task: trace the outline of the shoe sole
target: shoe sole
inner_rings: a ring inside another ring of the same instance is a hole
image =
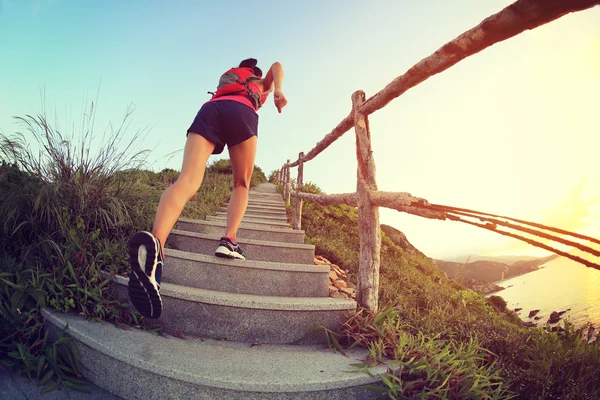
[[[131,270],[128,287],[129,295],[131,302],[138,311],[145,317],[154,319],[159,318],[162,312],[162,300],[158,290],[152,283],[145,270],[151,267],[157,251],[155,242],[149,234],[145,232],[138,232],[129,240],[128,245],[130,258]],[[145,246],[147,253],[144,268],[138,262],[139,248]]]
[[[215,252],[216,256],[221,258],[236,259],[246,260],[244,256],[234,251],[233,252],[224,246],[219,246]]]

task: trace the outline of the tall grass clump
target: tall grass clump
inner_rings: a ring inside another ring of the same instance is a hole
[[[127,182],[113,180],[114,173],[123,168],[138,168],[143,164],[145,152],[134,152],[133,147],[140,136],[140,130],[122,150],[120,144],[126,133],[131,108],[115,130],[111,125],[105,131],[98,151],[93,151],[95,109],[93,103],[82,119],[80,136],[76,138],[75,130],[66,133],[51,125],[45,114],[18,117],[17,121],[23,130],[12,136],[0,135],[0,222],[0,245],[2,249],[0,288],[1,297],[0,316],[4,332],[0,350],[0,359],[2,364],[42,379],[44,383],[52,379],[55,386],[62,382],[67,386],[80,384],[76,363],[76,353],[67,337],[58,338],[58,342],[72,347],[48,347],[47,337],[43,336],[41,309],[48,306],[61,311],[76,311],[88,318],[99,318],[122,322],[136,322],[137,317],[129,312],[109,294],[106,287],[108,282],[100,276],[100,259],[106,258],[111,238],[124,237],[140,219],[122,195],[127,189]],[[58,357],[66,349],[72,349],[65,357]],[[38,148],[32,149],[30,141]]]
[[[82,383],[77,364],[77,350],[66,334],[53,341],[44,334],[41,310],[46,307],[63,312],[75,312],[87,318],[157,330],[135,311],[117,300],[101,271],[127,275],[128,265],[126,242],[135,231],[151,229],[156,208],[163,191],[177,179],[178,171],[165,169],[157,173],[145,169],[148,151],[138,149],[147,131],[144,127],[130,134],[132,108],[128,107],[123,117],[116,126],[111,124],[99,134],[95,128],[95,107],[93,103],[83,114],[81,123],[64,130],[51,123],[45,113],[16,118],[21,130],[12,136],[0,135],[0,369],[10,368],[50,384],[50,389],[60,384],[80,388]],[[224,204],[231,193],[231,176],[212,171],[207,171],[202,187],[184,209],[183,216],[201,219]]]
[[[369,348],[374,361],[386,356],[393,367],[384,378],[384,395],[388,398],[510,398],[514,392],[521,399],[599,399],[600,394],[600,335],[591,325],[575,328],[568,321],[564,322],[564,332],[548,332],[541,328],[526,328],[515,313],[506,309],[505,302],[493,297],[488,299],[447,278],[434,262],[420,253],[406,250],[395,244],[382,232],[379,303],[383,305],[377,314],[362,309],[346,323],[340,334],[328,333],[334,347],[360,345]],[[355,280],[359,261],[358,214],[356,208],[343,205],[324,206],[304,201],[302,223],[307,242],[315,245],[316,252],[348,271],[350,280]],[[308,183],[303,186],[303,192],[324,193],[316,184]],[[296,204],[293,196],[290,211]]]

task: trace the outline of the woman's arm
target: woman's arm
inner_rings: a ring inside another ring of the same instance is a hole
[[[284,76],[284,72],[282,67],[279,62],[273,63],[262,82],[263,86],[263,92],[269,93],[274,89],[274,98],[275,104],[280,114],[282,109],[287,103],[287,101],[282,91],[282,85]]]

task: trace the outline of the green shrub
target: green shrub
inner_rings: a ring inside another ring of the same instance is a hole
[[[233,174],[231,163],[229,159],[221,159],[219,160],[215,160],[212,164],[207,167],[207,171],[209,172],[222,174],[231,175]]]
[[[41,308],[46,306],[46,284],[53,276],[49,273],[42,273],[36,268],[23,266],[14,258],[3,252],[0,256],[0,303],[0,361],[0,370],[6,371],[8,367],[17,372],[39,380],[41,384],[53,383],[44,392],[54,389],[60,384],[70,388],[85,389],[85,383],[78,371],[78,351],[72,339],[63,332],[55,341],[48,340],[48,333],[43,330],[44,319],[41,314]]]
[[[505,300],[501,297],[500,296],[492,295],[487,298],[487,300],[497,311],[502,312],[506,312],[507,310],[507,304]]]
[[[116,131],[109,130],[110,139],[93,152],[92,148],[94,107],[85,114],[80,138],[73,132],[66,134],[50,124],[44,115],[19,118],[26,131],[12,136],[0,135],[0,299],[0,366],[10,367],[46,382],[54,382],[50,389],[60,384],[71,387],[83,384],[76,365],[77,353],[73,344],[65,335],[53,344],[44,338],[40,309],[48,307],[64,312],[76,312],[89,319],[102,319],[118,324],[128,324],[139,328],[158,330],[135,311],[116,300],[101,273],[102,269],[126,276],[129,269],[126,242],[135,231],[151,229],[156,208],[163,191],[178,178],[178,171],[166,169],[159,173],[143,170],[145,152],[133,152],[140,135],[134,135],[128,144],[123,142],[130,110]],[[192,218],[201,218],[217,210],[231,194],[231,178],[221,174],[208,172],[200,190],[186,206],[182,215]],[[32,149],[26,138],[31,138],[41,148],[41,155]],[[118,144],[126,146],[120,151]]]
[[[268,177],[268,182],[271,183],[275,183],[276,177],[278,176],[279,172],[278,170],[275,170],[271,172]]]
[[[211,173],[228,175],[232,177],[233,176],[233,172],[230,160],[228,159],[223,159],[219,160],[215,160],[212,164],[207,167],[207,172]],[[250,184],[251,188],[263,183],[267,182],[267,178],[261,168],[260,168],[255,165],[254,168],[253,173]]]
[[[388,323],[393,319],[381,317],[381,321],[363,319],[353,327],[362,326],[359,337],[367,338],[360,343],[370,348],[373,356],[387,354],[402,368],[400,374],[388,374],[385,393],[390,398],[426,398],[436,392],[439,398],[501,398],[510,390],[525,399],[600,399],[600,390],[597,377],[600,373],[600,336],[591,337],[589,332],[576,332],[567,323],[563,333],[548,333],[540,329],[523,327],[521,320],[514,312],[507,310],[503,299],[493,295],[489,300],[447,278],[429,258],[420,255],[406,252],[382,233],[379,304],[392,304],[397,315],[394,324]],[[323,206],[304,201],[302,227],[306,233],[306,241],[315,245],[317,253],[350,272],[348,277],[354,281],[358,271],[359,259],[359,239],[357,227],[357,209],[347,206]],[[468,372],[469,379],[460,378],[460,382],[473,382],[472,391],[454,392],[447,385],[459,370]],[[393,352],[399,340],[409,340],[418,357],[408,363],[406,357]],[[356,334],[336,337],[342,344],[349,345],[358,341]],[[318,186],[309,183],[302,190],[307,192],[322,193]],[[476,354],[485,354],[484,359],[471,363]],[[446,365],[436,376],[436,365]],[[387,314],[385,306],[378,316]],[[491,381],[498,384],[493,391]],[[439,353],[445,355],[443,359],[438,358]],[[491,391],[481,392],[486,387]]]

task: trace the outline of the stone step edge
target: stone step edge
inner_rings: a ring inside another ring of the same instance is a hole
[[[276,222],[287,223],[287,216],[282,214],[283,215],[271,215],[265,214],[261,212],[246,211],[242,219],[250,219],[263,220],[267,222]],[[223,217],[227,218],[227,213],[222,211],[218,211],[212,216],[219,217]]]
[[[287,215],[285,209],[265,208],[261,207],[259,208],[251,206],[246,207],[246,213],[250,212],[255,213],[262,213],[265,215],[281,216],[285,216]],[[227,206],[222,206],[216,211],[223,212],[227,212],[228,209]]]
[[[221,389],[237,391],[277,393],[296,393],[347,388],[358,386],[377,384],[380,380],[379,375],[385,375],[388,365],[385,364],[370,368],[371,374],[360,374],[351,369],[351,363],[360,363],[369,353],[357,348],[347,350],[348,380],[323,379],[319,381],[292,383],[287,381],[278,384],[258,382],[254,379],[243,380],[228,376],[203,376],[191,373],[197,371],[183,368],[171,368],[165,364],[153,363],[149,360],[135,358],[104,341],[97,339],[91,331],[92,325],[86,326],[86,330],[79,328],[80,323],[99,324],[100,330],[104,330],[113,324],[104,321],[98,322],[85,321],[81,316],[67,315],[44,307],[40,312],[47,322],[62,332],[66,328],[69,335],[94,351],[125,364],[130,367],[137,368],[151,374],[162,376],[186,383]],[[343,357],[343,356],[310,344],[305,346],[272,344],[249,348],[246,344],[217,341],[213,339],[200,339],[201,343],[196,339],[186,339],[187,346],[199,347],[199,345],[208,346],[215,346],[234,357],[238,351],[241,360],[252,360],[251,354],[257,351],[263,352],[280,353],[282,357],[296,356],[300,357],[307,352],[330,352],[332,357]],[[135,328],[133,335],[140,336],[148,334],[151,341],[163,338],[142,331]],[[124,330],[117,332],[118,336],[132,334],[131,331]]]
[[[263,202],[251,199],[249,199],[248,204],[248,206],[253,207],[257,207],[271,209],[281,210],[285,210],[286,208],[285,203],[283,202]],[[223,204],[226,206],[230,203],[228,202],[227,202]]]
[[[276,203],[285,204],[284,200],[280,197],[272,196],[268,196],[256,195],[250,194],[248,198],[249,198],[249,200],[263,201]]]
[[[252,245],[272,247],[283,248],[297,249],[304,250],[315,250],[315,245],[295,243],[278,242],[262,241],[250,239],[238,239],[238,244],[243,245]],[[183,231],[184,230],[173,229],[170,234],[176,234],[182,236],[193,237],[201,239],[205,239],[218,242],[214,236],[195,232]]]
[[[266,230],[265,232],[273,233],[288,234],[293,234],[293,232],[302,232],[302,235],[304,235],[304,231],[297,230],[293,230],[290,225],[280,225],[266,224],[247,222],[242,222],[239,227],[239,229],[252,230],[259,231],[263,231],[263,229],[273,229],[277,231],[270,231]],[[195,222],[180,221],[184,223],[203,225],[207,225],[213,227],[223,228],[223,234],[226,227],[227,222],[224,220],[213,218],[212,219],[200,220],[191,220]]]
[[[272,206],[282,207],[285,208],[286,204],[284,200],[261,198],[250,196],[249,196],[248,200],[249,204],[261,205]]]
[[[339,299],[328,297],[286,297],[253,295],[222,292],[189,287],[163,282],[160,289],[161,296],[166,296],[194,302],[231,307],[250,309],[272,310],[283,311],[312,311],[355,310],[357,305],[354,301]],[[121,285],[127,286],[130,279],[120,275],[113,275],[102,270],[101,274],[104,278]]]
[[[170,258],[176,258],[186,260],[195,261],[202,263],[221,264],[219,265],[260,270],[295,272],[322,273],[329,273],[330,269],[329,265],[317,265],[301,264],[283,263],[263,261],[258,261],[238,260],[222,258],[210,255],[188,252],[173,249],[165,248],[165,270],[168,270],[168,262]]]
[[[252,230],[276,233],[293,234],[302,235],[306,234],[304,230],[295,230],[287,228],[280,228],[268,226],[263,226],[263,224],[259,224],[245,223],[248,225],[242,225],[239,227],[248,230]],[[226,226],[226,224],[220,225],[215,224],[216,221],[200,220],[192,219],[184,217],[180,217],[178,221],[189,223],[203,225],[220,226]]]
[[[262,207],[273,207],[279,209],[285,210],[286,206],[284,202],[278,203],[280,202],[269,202],[259,201],[251,199],[250,198],[248,204],[249,206]],[[229,203],[225,203],[226,206]]]
[[[242,223],[249,223],[265,225],[273,225],[282,228],[284,228],[291,225],[286,221],[282,220],[266,219],[261,217],[255,216],[249,216],[245,215],[242,219]],[[210,215],[206,217],[208,221],[209,220],[227,221],[227,215]]]
[[[245,224],[259,225],[275,227],[283,229],[288,228],[292,229],[290,223],[286,223],[274,221],[265,221],[261,219],[247,219],[245,216],[240,223]],[[206,217],[206,221],[223,222],[227,221],[226,217],[216,216],[212,216],[210,215]]]
[[[272,214],[266,213],[262,211],[248,210],[244,213],[245,218],[246,217],[250,215],[247,215],[250,213],[252,218],[276,219],[284,220],[287,219],[287,214],[283,213],[276,214]],[[218,210],[213,215],[227,216],[227,210],[224,211]]]

